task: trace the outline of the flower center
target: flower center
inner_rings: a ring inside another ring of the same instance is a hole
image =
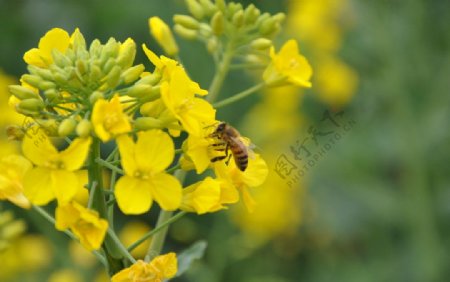
[[[149,179],[149,173],[144,171],[137,170],[134,174],[135,179],[136,178],[139,178],[145,180]]]
[[[106,130],[109,130],[115,126],[120,120],[120,118],[118,114],[116,113],[112,113],[114,114],[110,114],[105,117],[103,124]]]
[[[59,169],[64,170],[65,168],[65,166],[63,162],[59,160],[53,160],[49,161],[46,161],[48,162],[44,165],[48,168],[56,170]]]

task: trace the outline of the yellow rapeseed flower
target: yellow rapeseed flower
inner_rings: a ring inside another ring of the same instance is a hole
[[[105,219],[99,218],[98,212],[86,208],[76,202],[71,202],[62,205],[58,205],[55,212],[55,216],[56,222],[55,227],[59,230],[63,230],[70,229],[79,240],[82,245],[89,251],[96,250],[100,248],[108,228],[108,223]]]
[[[118,136],[117,141],[121,157],[121,161],[125,174],[118,181],[115,188],[115,194],[119,208],[126,214],[141,214],[149,210],[154,199],[164,210],[175,210],[180,206],[182,195],[182,189],[181,185],[175,177],[163,171],[171,164],[175,154],[173,141],[168,134],[160,130],[152,130],[138,133],[138,138],[136,143],[127,135]]]
[[[70,201],[76,194],[80,187],[79,180],[76,172],[84,163],[88,153],[91,142],[91,138],[80,138],[76,139],[70,144],[68,148],[59,153],[47,136],[39,129],[39,134],[33,134],[33,130],[29,130],[23,141],[22,148],[24,155],[37,166],[29,170],[24,177],[24,192],[26,196],[33,204],[40,205],[44,205],[56,198],[61,203]]]
[[[23,193],[23,179],[26,172],[31,169],[32,165],[27,159],[21,156],[17,155],[8,155],[10,156],[3,157],[0,161],[0,200],[7,200],[22,208],[29,208],[30,204],[28,200]]]
[[[297,85],[303,87],[311,87],[310,79],[312,75],[312,69],[306,58],[299,53],[298,45],[295,40],[288,40],[282,47],[279,53],[276,54],[273,46],[270,51],[271,62],[263,73],[263,78],[267,85],[272,86],[291,84]]]
[[[169,56],[173,56],[177,54],[179,50],[175,40],[171,31],[167,24],[158,17],[151,17],[148,21],[151,34],[155,38],[158,43],[164,50]]]
[[[215,122],[215,115],[216,111],[209,102],[203,99],[195,97],[195,89],[192,88],[192,82],[187,75],[184,70],[180,68],[175,68],[171,74],[171,79],[162,83],[161,88],[161,96],[166,106],[171,112],[180,122],[185,130],[190,134],[198,136],[202,135],[204,127],[209,125]]]
[[[54,28],[49,31],[40,39],[39,43],[38,48],[34,48],[28,51],[24,55],[24,60],[27,64],[32,65],[39,67],[47,67],[53,63],[52,52],[55,49],[63,53],[64,53],[70,44],[70,37],[68,33],[64,30],[60,28]]]
[[[177,259],[175,253],[170,253],[158,256],[149,263],[139,260],[136,263],[129,267],[124,269],[118,273],[113,276],[111,280],[113,282],[130,282],[135,281],[156,282],[160,282],[171,278],[175,276],[178,270]]]
[[[121,103],[118,94],[109,101],[102,99],[97,100],[94,107],[91,119],[94,130],[96,134],[103,142],[107,142],[118,135],[131,131],[131,127],[130,120],[129,116],[123,112],[123,107]]]
[[[237,168],[234,162],[230,161],[228,165],[222,162],[217,162],[215,165],[215,171],[218,178],[222,180],[229,185],[233,186],[240,191],[244,203],[249,211],[251,212],[254,210],[255,202],[252,197],[248,189],[259,186],[263,184],[268,174],[268,169],[267,165],[263,159],[256,153],[255,156],[249,159],[248,166],[246,170],[242,171]]]

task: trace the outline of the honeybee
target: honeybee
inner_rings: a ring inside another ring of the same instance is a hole
[[[231,156],[233,156],[236,165],[239,170],[245,171],[248,165],[249,149],[243,141],[239,133],[236,129],[224,122],[220,122],[216,128],[209,136],[213,138],[217,138],[221,143],[212,144],[212,146],[216,147],[215,151],[222,151],[226,154],[222,156],[217,156],[211,159],[211,163],[212,162],[223,160],[228,157],[227,164],[230,160]],[[231,154],[228,152],[231,151]],[[225,148],[222,147],[225,146]]]

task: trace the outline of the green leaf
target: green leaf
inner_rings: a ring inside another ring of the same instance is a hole
[[[178,260],[178,271],[176,275],[176,277],[178,277],[188,270],[194,260],[196,260],[202,258],[205,252],[207,246],[207,242],[202,240],[203,241],[198,241],[190,246],[190,247],[183,251],[178,255],[177,254]]]

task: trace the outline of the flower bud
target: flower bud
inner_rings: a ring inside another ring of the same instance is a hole
[[[121,66],[121,67],[125,69],[131,67],[134,61],[136,53],[136,45],[134,41],[130,38],[129,37],[126,41],[121,44],[120,48],[120,52],[118,56],[117,57],[117,64]]]
[[[216,12],[217,8],[210,0],[199,0],[200,3],[204,10],[206,15],[209,16],[213,15]]]
[[[205,12],[202,6],[195,0],[185,0],[187,6],[190,13],[196,18],[200,20],[204,17],[205,13]]]
[[[90,81],[94,82],[98,82],[102,79],[104,75],[102,71],[99,66],[95,65],[92,65],[91,68],[89,78]]]
[[[121,74],[122,79],[125,84],[129,84],[137,80],[140,76],[144,70],[145,68],[143,64],[139,64],[128,69]]]
[[[218,9],[222,11],[225,11],[226,7],[226,5],[225,0],[215,0],[215,4]]]
[[[142,77],[137,83],[136,81],[136,85],[145,84],[152,85],[156,85],[161,79],[161,74],[154,72],[154,73],[143,76]]]
[[[127,91],[127,95],[131,97],[140,98],[144,96],[148,95],[152,93],[152,87],[151,85],[143,84],[138,84],[133,86],[132,86],[128,92]]]
[[[190,16],[184,15],[174,15],[173,20],[175,24],[178,24],[189,29],[193,29],[195,30],[199,28],[199,23],[197,20]]]
[[[210,24],[214,34],[218,36],[220,36],[224,31],[224,26],[225,24],[223,15],[221,11],[217,11],[212,18]]]
[[[91,57],[98,57],[100,55],[101,49],[101,43],[98,39],[94,39],[96,40],[93,40],[90,46],[89,51]]]
[[[102,69],[104,73],[109,73],[113,67],[117,64],[115,59],[113,58],[109,58],[106,62],[101,69]]]
[[[43,101],[41,99],[37,98],[32,98],[28,99],[25,99],[18,103],[17,107],[22,110],[25,110],[30,112],[34,112],[38,113],[44,109],[45,105]]]
[[[37,93],[31,89],[18,85],[11,85],[7,88],[9,88],[10,93],[16,97],[21,100],[32,98],[38,98],[38,93]]]
[[[108,74],[106,78],[106,81],[108,85],[112,88],[116,87],[120,82],[120,78],[122,71],[121,67],[116,65],[113,68]]]
[[[208,52],[212,54],[216,52],[218,48],[218,42],[217,38],[213,37],[211,38],[207,41],[207,48]]]
[[[245,9],[244,14],[244,20],[245,24],[249,25],[254,23],[258,17],[260,13],[260,11],[252,4],[251,4]]]
[[[56,89],[52,88],[53,89],[49,89],[45,91],[44,92],[44,96],[50,101],[52,101],[60,96],[58,92],[57,93]]]
[[[140,117],[135,120],[134,125],[135,129],[140,130],[156,129],[160,129],[164,127],[164,123],[162,122],[158,119],[151,117]]]
[[[95,91],[90,95],[89,100],[91,104],[95,104],[95,102],[99,99],[105,98],[104,97],[103,93],[98,91]]]
[[[272,34],[276,29],[277,21],[273,18],[268,18],[262,22],[259,29],[259,33],[263,36],[266,36]]]
[[[90,121],[84,119],[80,121],[76,127],[76,132],[78,136],[83,137],[87,137],[90,135],[92,126]]]
[[[230,2],[228,5],[228,14],[233,15],[238,12],[238,11],[243,10],[242,4],[238,3]]]
[[[174,26],[174,30],[177,34],[185,39],[190,40],[196,39],[197,37],[197,31],[195,30],[188,29],[183,26],[177,24]]]
[[[164,50],[169,56],[173,56],[177,54],[179,50],[175,40],[171,31],[167,24],[158,17],[151,17],[148,22],[151,34],[155,38],[158,43]]]
[[[52,52],[52,56],[55,64],[60,67],[63,68],[66,66],[70,66],[72,65],[72,61],[57,49],[53,49]]]
[[[234,14],[232,20],[234,26],[239,28],[240,27],[244,24],[244,14],[243,10],[240,10]]]
[[[54,83],[50,81],[44,81],[39,84],[39,89],[41,89],[45,91],[46,90],[52,89],[56,87],[55,83]]]
[[[76,68],[80,75],[83,76],[87,71],[87,65],[85,60],[78,59],[76,62]]]
[[[58,135],[62,137],[68,136],[70,134],[74,131],[77,125],[77,123],[74,119],[70,118],[67,118],[61,122],[58,128]]]
[[[253,40],[250,45],[253,49],[258,50],[265,50],[271,47],[272,45],[272,41],[268,39],[264,38],[259,38],[254,40]]]
[[[38,88],[40,83],[44,80],[40,77],[36,75],[24,74],[23,76],[22,74],[21,80],[30,85],[36,88]]]
[[[27,68],[31,75],[32,74],[39,76],[45,80],[53,80],[53,76],[52,72],[48,69],[45,69],[37,67],[33,65],[28,65]]]
[[[282,12],[278,13],[273,16],[272,15],[272,20],[273,18],[276,22],[280,23],[284,21],[286,17],[287,16],[283,13]]]
[[[78,28],[76,28],[71,37],[72,38],[72,42],[73,48],[75,51],[81,50],[85,50],[86,48],[86,44],[84,36],[82,34]]]

